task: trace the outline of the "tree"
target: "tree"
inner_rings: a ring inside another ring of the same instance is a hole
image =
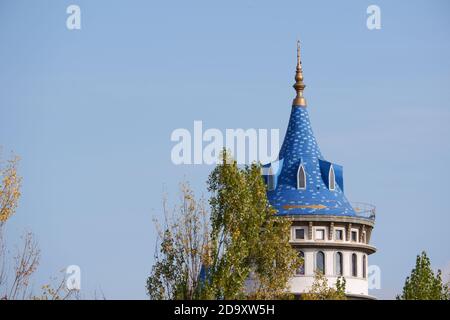
[[[163,208],[165,219],[165,223],[162,229],[157,222],[158,237],[161,242],[159,251],[156,251],[155,258],[156,262],[152,268],[151,274],[147,280],[147,292],[151,299],[157,300],[166,299],[196,299],[200,297],[200,274],[203,264],[208,261],[209,251],[209,228],[207,211],[203,200],[196,200],[195,195],[186,182],[181,185],[181,202],[170,212],[167,207],[167,198],[163,199]]]
[[[15,213],[18,203],[20,196],[20,189],[22,178],[18,175],[17,170],[17,166],[19,161],[19,157],[14,157],[7,161],[4,168],[0,162],[0,237],[2,231],[1,229],[8,219]]]
[[[301,297],[302,300],[346,300],[345,289],[346,283],[345,278],[339,277],[337,280],[334,288],[329,286],[327,278],[320,271],[316,271],[313,284],[310,291],[302,294]]]
[[[24,235],[24,245],[22,250],[18,250],[14,258],[15,262],[14,279],[9,287],[8,284],[7,259],[4,230],[6,222],[15,214],[20,196],[20,190],[22,178],[17,174],[17,169],[19,158],[15,156],[5,162],[0,162],[0,299],[12,299],[25,296],[29,278],[34,271],[38,263],[39,257],[39,252],[31,234]]]
[[[436,274],[432,271],[430,260],[424,250],[416,259],[416,263],[415,267],[411,272],[410,276],[407,277],[404,285],[402,294],[397,296],[397,300],[450,300],[450,293],[448,284],[443,284],[441,276],[441,270],[438,270]]]
[[[39,264],[40,256],[40,250],[37,242],[34,236],[31,232],[26,232],[22,237],[22,245],[18,247],[15,254],[11,257],[7,254],[4,230],[9,219],[15,214],[21,194],[20,191],[22,178],[18,173],[18,168],[19,158],[14,156],[4,163],[0,161],[0,300],[29,299],[69,299],[77,292],[74,290],[68,290],[65,286],[65,276],[61,281],[55,290],[50,284],[42,286],[42,294],[39,296],[34,295],[30,287],[30,281]],[[9,272],[9,264],[12,264],[12,272]],[[9,263],[10,257],[13,260]]]
[[[58,278],[54,277],[51,282],[58,284],[54,286],[52,283],[46,284],[41,287],[41,291],[40,295],[32,295],[30,298],[34,300],[63,300],[76,299],[76,300],[80,299],[79,290],[73,289],[68,289],[67,284],[67,278],[64,273],[63,276]],[[66,272],[63,269],[62,272]],[[96,297],[93,298],[96,300]]]
[[[286,218],[276,216],[266,197],[266,187],[261,175],[261,167],[256,164],[239,168],[235,160],[229,158],[224,151],[221,163],[211,173],[208,182],[208,189],[212,194],[210,201],[211,211],[211,249],[212,255],[211,264],[207,265],[207,272],[204,289],[205,297],[212,299],[240,299],[249,296],[258,299],[272,299],[286,297],[289,280],[301,263],[296,252],[289,243],[291,221]],[[248,282],[253,277],[250,287]],[[251,287],[251,291],[246,290]]]
[[[287,297],[288,282],[301,263],[297,253],[289,243],[291,220],[278,217],[270,206],[266,196],[266,187],[261,176],[261,168],[256,164],[242,168],[238,167],[236,161],[227,158],[224,152],[223,160],[211,173],[208,180],[208,189],[211,193],[209,215],[202,201],[196,200],[191,190],[185,184],[182,188],[182,201],[169,216],[165,200],[163,206],[166,218],[164,228],[158,228],[160,244],[150,276],[147,280],[147,290],[151,299],[244,299],[250,297],[256,299],[271,299]]]
[[[36,270],[39,263],[40,255],[40,251],[32,233],[26,233],[23,237],[23,245],[21,249],[18,249],[16,254],[14,257],[14,273],[13,280],[9,286],[7,285],[6,276],[3,280],[4,293],[3,294],[2,299],[6,299],[10,300],[30,298],[32,294],[29,290],[30,279]]]

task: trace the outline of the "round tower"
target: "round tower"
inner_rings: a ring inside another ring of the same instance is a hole
[[[290,289],[296,296],[311,289],[316,271],[323,273],[327,277],[329,285],[334,285],[339,276],[346,279],[346,293],[349,299],[373,299],[368,294],[368,256],[376,251],[376,247],[369,245],[375,219],[375,207],[369,204],[349,202],[344,193],[343,167],[325,159],[322,155],[313,133],[303,92],[306,86],[303,82],[303,73],[300,55],[300,46],[298,42],[297,53],[297,64],[294,88],[297,94],[293,102],[287,131],[277,161],[264,166],[264,178],[268,187],[267,196],[272,206],[277,210],[277,214],[293,219],[290,237],[292,245],[304,260],[304,264],[290,281]]]

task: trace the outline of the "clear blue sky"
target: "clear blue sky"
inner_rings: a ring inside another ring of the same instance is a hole
[[[202,120],[206,128],[279,128],[284,135],[294,94],[293,85],[296,39],[301,38],[306,91],[312,124],[323,154],[328,159],[344,166],[346,193],[350,200],[374,203],[378,210],[373,242],[379,249],[369,260],[382,268],[382,289],[370,292],[380,298],[392,298],[398,293],[419,252],[427,249],[435,268],[450,265],[449,235],[450,211],[448,204],[450,115],[450,5],[448,1],[249,1],[89,1],[34,1],[0,0],[0,141],[5,159],[11,149],[21,157],[20,171],[24,178],[20,207],[8,226],[8,242],[14,245],[24,229],[35,232],[42,250],[42,260],[34,285],[42,284],[64,267],[75,263],[82,268],[82,293],[87,297],[102,289],[107,298],[146,298],[144,285],[152,264],[156,238],[151,218],[160,215],[162,193],[166,190],[175,200],[180,180],[188,179],[199,193],[206,192],[205,181],[212,166],[174,166],[170,159],[170,133],[177,128],[192,129],[194,120]],[[370,31],[366,28],[366,7],[375,3],[381,7],[382,30]],[[81,30],[69,31],[66,27],[66,7],[77,3],[81,8]]]

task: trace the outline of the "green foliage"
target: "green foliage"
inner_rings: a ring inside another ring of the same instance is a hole
[[[261,176],[261,168],[256,164],[242,168],[238,167],[236,161],[228,159],[224,152],[223,161],[211,173],[208,182],[208,189],[211,193],[209,221],[204,220],[205,212],[194,198],[190,190],[183,191],[183,203],[175,211],[177,212],[160,234],[161,243],[152,272],[147,281],[147,290],[151,299],[272,299],[289,297],[286,290],[289,280],[301,263],[296,252],[289,244],[291,220],[274,216],[275,212],[270,206],[266,196],[266,187]],[[246,290],[246,282],[249,278],[253,280],[252,291]],[[200,280],[201,266],[205,271]]]
[[[164,203],[165,225],[163,231],[158,227],[159,238],[161,239],[160,248],[155,257],[156,262],[152,268],[151,274],[147,280],[147,292],[150,298],[154,300],[171,299],[198,299],[200,293],[199,276],[202,265],[209,255],[209,234],[207,214],[202,201],[196,200],[192,191],[187,184],[182,184],[181,189],[181,203],[172,212],[167,209],[166,200]]]
[[[289,245],[289,232],[291,223],[289,219],[277,217],[273,208],[271,208],[266,196],[266,187],[261,176],[261,167],[256,164],[239,168],[236,162],[228,157],[225,151],[223,157],[223,162],[216,167],[211,174],[208,181],[208,188],[212,195],[210,200],[211,210],[211,235],[212,257],[211,263],[208,267],[207,281],[204,288],[205,297],[213,299],[240,299],[245,298],[250,294],[252,298],[262,299],[271,298],[278,298],[285,295],[289,278],[293,275],[300,263],[296,251]],[[251,274],[254,286],[251,292],[245,292],[245,283]]]
[[[305,293],[301,295],[301,300],[346,300],[345,290],[346,282],[345,278],[341,277],[338,278],[335,285],[335,288],[329,287],[327,278],[320,272],[316,272],[315,275],[313,284],[310,291]]]
[[[170,231],[171,230],[166,230],[162,239],[160,252],[163,257],[160,261],[159,259],[152,268],[151,276],[147,280],[147,290],[150,297],[153,300],[172,299],[183,298],[184,276],[177,267],[183,263],[179,248],[174,247],[174,240]]]
[[[448,284],[443,284],[440,271],[439,269],[435,275],[431,267],[431,263],[424,250],[416,259],[416,265],[409,276],[406,279],[402,294],[396,297],[399,300],[450,300],[450,295]]]

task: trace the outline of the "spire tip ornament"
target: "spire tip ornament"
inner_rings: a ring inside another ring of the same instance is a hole
[[[303,95],[303,91],[306,86],[303,82],[303,76],[301,60],[300,51],[300,41],[297,41],[297,60],[296,73],[295,78],[296,82],[293,86],[293,87],[296,91],[297,95],[293,101],[293,106],[301,106],[306,107],[306,100]]]

